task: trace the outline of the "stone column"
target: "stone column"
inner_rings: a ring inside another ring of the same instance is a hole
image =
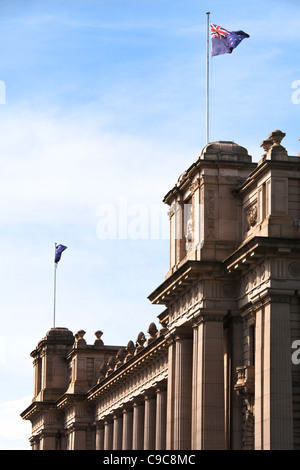
[[[175,341],[172,335],[169,339],[168,356],[168,376],[167,399],[167,405],[166,428],[166,450],[174,450],[174,396],[175,368]]]
[[[41,434],[39,450],[56,450],[55,447],[56,432],[44,432]]]
[[[156,422],[156,393],[150,392],[145,395],[145,403],[144,426],[144,450],[155,450],[155,444]]]
[[[143,450],[144,440],[144,403],[138,401],[133,404],[133,431],[132,446],[132,450]]]
[[[104,450],[112,450],[113,444],[113,422],[111,418],[104,421]]]
[[[113,419],[113,450],[121,450],[122,448],[122,436],[123,424],[123,420],[121,412],[119,413],[114,414]]]
[[[192,443],[193,449],[204,450],[225,450],[225,420],[224,397],[224,349],[223,326],[223,314],[218,313],[214,314],[207,314],[200,319],[198,324],[194,328],[193,387],[193,416]]]
[[[35,358],[33,362],[34,370],[34,397],[36,397],[39,393],[41,389],[41,385],[42,367],[42,360],[39,356],[38,358]]]
[[[226,325],[224,331],[224,379],[225,401],[225,418],[226,440],[226,450],[242,450],[243,431],[242,427],[243,415],[243,399],[234,388],[237,381],[237,369],[241,364],[245,364],[243,353],[243,342],[245,338],[243,334],[243,320],[239,313],[236,315],[230,315],[226,320]],[[246,365],[253,365],[248,361],[246,361]]]
[[[293,450],[293,410],[292,406],[291,359],[290,314],[290,297],[283,295],[268,300],[264,307],[259,308],[256,313],[256,336],[255,359],[255,450]]]
[[[96,423],[96,450],[104,450],[104,424],[102,421]]]
[[[167,400],[167,396],[166,385],[161,384],[157,389],[156,406],[156,425],[155,448],[157,450],[166,450],[166,416]]]
[[[69,429],[67,431],[68,438],[68,442],[67,444],[68,450],[86,450],[86,437],[87,427],[88,426],[83,423],[73,423]]]
[[[174,450],[189,450],[191,447],[191,411],[192,389],[192,349],[193,343],[192,338],[191,329],[182,329],[177,331],[175,338],[176,347],[175,348],[175,369],[174,392]]]
[[[123,409],[123,422],[122,443],[122,450],[130,450],[132,449],[132,445],[133,423],[133,412],[131,407],[127,407]]]

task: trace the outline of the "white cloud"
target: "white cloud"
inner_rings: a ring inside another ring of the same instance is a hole
[[[87,207],[96,212],[98,204],[120,199],[120,195],[132,198],[134,202],[145,201],[149,202],[161,200],[164,195],[166,176],[173,173],[169,162],[179,163],[181,154],[175,153],[172,147],[168,148],[159,141],[155,143],[141,138],[128,135],[116,135],[102,126],[101,115],[91,115],[78,111],[75,115],[57,116],[50,113],[47,115],[31,111],[2,117],[1,121],[3,136],[0,146],[0,161],[1,165],[0,182],[0,199],[6,202],[0,207],[1,223],[46,222],[55,220],[78,221]],[[178,174],[175,168],[173,175]]]
[[[0,431],[1,441],[0,448],[1,450],[22,449],[30,449],[28,441],[30,436],[31,424],[28,422],[21,419],[20,413],[29,406],[32,398],[31,396],[24,396],[26,397],[19,398],[15,400],[7,401],[0,403]]]

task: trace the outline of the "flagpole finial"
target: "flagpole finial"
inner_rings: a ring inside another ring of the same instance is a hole
[[[208,15],[211,13],[209,11],[205,13]]]

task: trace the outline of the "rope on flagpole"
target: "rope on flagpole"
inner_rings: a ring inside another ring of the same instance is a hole
[[[53,314],[53,328],[55,328],[55,324],[56,306],[56,279],[57,263],[54,261],[54,297]],[[57,244],[55,242],[55,253],[56,253]],[[54,256],[54,260],[55,260],[55,255]]]
[[[206,12],[207,18],[207,53],[206,82],[206,144],[210,143],[209,142],[209,120],[210,116],[209,109],[209,82],[210,62],[210,52],[209,54],[210,48],[209,49],[210,43],[210,12]]]

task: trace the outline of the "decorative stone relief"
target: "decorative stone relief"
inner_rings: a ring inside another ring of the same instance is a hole
[[[264,264],[263,263],[260,267],[260,275],[262,282],[265,278],[266,274],[266,268]]]
[[[207,234],[206,234],[208,239],[214,239],[216,238],[215,227],[215,194],[213,190],[208,190],[206,194],[207,196],[205,211],[206,213],[206,217],[207,225],[206,223],[207,230]]]
[[[194,234],[193,221],[193,208],[191,204],[189,204],[188,210],[187,219],[185,223],[185,247],[186,251],[190,251],[192,249],[193,245]]]
[[[293,262],[288,265],[288,271],[291,276],[295,277],[299,277],[300,275],[300,263],[298,262]]]
[[[230,298],[234,298],[236,294],[236,290],[235,285],[230,283],[227,283],[222,286],[222,293],[224,297],[228,299]]]
[[[254,383],[254,366],[241,366],[236,368],[237,374],[237,381],[234,388],[238,395],[239,395],[243,398],[245,413],[244,412],[243,433],[243,446],[244,450],[254,450]]]
[[[255,226],[257,222],[257,206],[256,204],[252,206],[246,211],[246,221],[245,230],[246,232],[250,230],[253,226]]]

